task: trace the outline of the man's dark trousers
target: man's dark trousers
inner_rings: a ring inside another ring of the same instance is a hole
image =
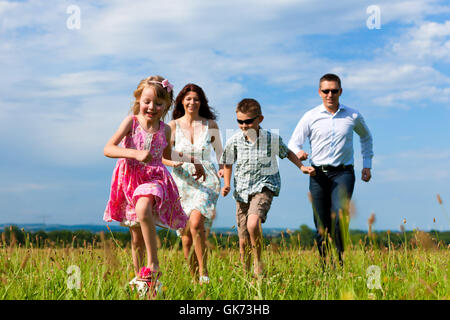
[[[326,257],[327,251],[328,237],[324,231],[326,231],[331,237],[339,255],[340,262],[342,262],[342,254],[344,250],[343,235],[342,237],[341,227],[345,228],[347,224],[341,221],[340,212],[344,216],[348,216],[349,203],[354,189],[355,177],[353,166],[341,166],[336,168],[328,166],[315,166],[316,171],[316,175],[310,177],[310,184],[309,189],[311,193],[314,216],[314,221],[316,228],[316,239],[319,251],[322,257]]]

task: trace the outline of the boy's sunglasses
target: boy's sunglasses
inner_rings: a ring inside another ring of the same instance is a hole
[[[248,125],[254,122],[255,119],[259,117],[260,116],[257,116],[251,119],[241,120],[237,119],[237,122],[240,124],[246,124]]]
[[[331,90],[332,95],[333,94],[336,94],[341,90],[339,89],[324,89],[326,90],[321,90],[323,93],[327,95]]]

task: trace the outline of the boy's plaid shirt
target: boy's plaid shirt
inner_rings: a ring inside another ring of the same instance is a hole
[[[280,136],[260,128],[259,133],[259,137],[255,143],[248,142],[242,131],[235,134],[228,140],[219,163],[226,164],[236,164],[234,175],[234,191],[233,196],[238,201],[247,203],[249,195],[253,195],[262,191],[264,186],[274,192],[275,197],[279,195],[281,183],[276,156],[277,155],[282,159],[287,156],[289,149],[283,142]]]

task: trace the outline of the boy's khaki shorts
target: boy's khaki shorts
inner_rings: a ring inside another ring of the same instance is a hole
[[[238,234],[239,238],[250,237],[247,228],[247,219],[250,214],[255,214],[259,216],[263,224],[266,220],[268,211],[269,211],[274,194],[272,191],[265,187],[264,187],[261,192],[249,196],[247,203],[236,201],[236,213]]]

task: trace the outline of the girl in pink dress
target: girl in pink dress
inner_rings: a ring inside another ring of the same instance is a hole
[[[129,227],[132,239],[132,258],[137,279],[155,283],[161,274],[157,254],[156,225],[173,229],[184,228],[188,219],[181,206],[177,187],[170,173],[162,163],[162,156],[172,159],[172,152],[170,144],[171,128],[160,120],[165,116],[173,102],[173,87],[168,81],[159,76],[150,76],[140,82],[134,93],[135,100],[132,110],[132,114],[126,117],[117,130],[104,147],[104,155],[111,158],[119,158],[115,167],[112,178],[110,196],[104,215],[104,220],[108,222],[113,220],[118,221],[123,225]],[[204,177],[205,173],[201,164],[193,158],[188,156],[178,155],[177,160],[194,163],[196,171],[196,179]],[[144,261],[144,252],[147,256],[146,266],[140,269]]]

